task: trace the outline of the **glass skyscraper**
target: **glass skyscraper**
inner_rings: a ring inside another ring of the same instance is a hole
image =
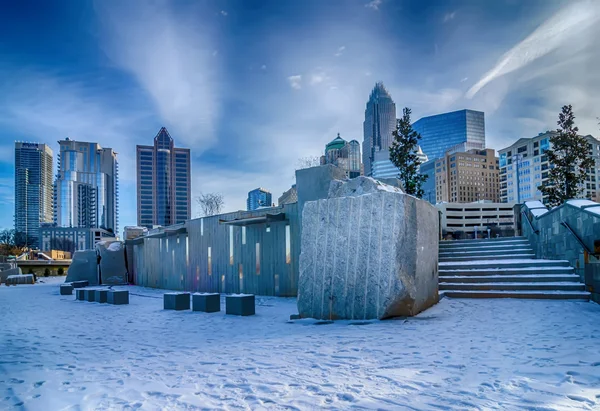
[[[376,152],[383,150],[388,151],[392,143],[393,139],[392,133],[396,128],[396,106],[390,95],[381,82],[377,82],[370,95],[369,100],[366,105],[365,118],[363,125],[364,138],[363,143],[363,154],[364,174],[368,176],[372,176],[372,166]]]
[[[60,149],[58,168],[58,173],[55,185],[54,201],[55,205],[54,214],[54,222],[57,227],[103,228],[118,234],[118,169],[117,154],[112,148],[103,148],[97,143],[75,141],[67,138],[59,141]]]
[[[137,157],[137,205],[138,225],[150,228],[155,225],[167,226],[184,222],[191,218],[191,182],[190,149],[184,148],[175,148],[173,140],[165,127],[162,127],[155,137],[153,146],[136,145]]]
[[[422,118],[412,124],[414,130],[418,132],[421,136],[419,143],[423,151],[430,160],[443,157],[446,151],[455,146],[464,143],[463,150],[466,151],[472,149],[485,149],[485,126],[484,113],[467,109],[453,112],[440,114]]]
[[[21,142],[15,142],[15,231],[24,237],[30,247],[39,247],[39,228],[42,223],[51,223],[53,219],[53,151],[45,144]]]
[[[247,204],[247,210],[250,211],[255,210],[260,207],[272,207],[272,196],[270,192],[265,189],[261,188],[256,188],[258,189],[253,190],[248,193]]]

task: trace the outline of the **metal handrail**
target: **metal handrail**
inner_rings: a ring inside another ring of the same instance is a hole
[[[568,223],[564,221],[560,224],[567,228],[568,232],[570,232],[575,238],[586,252],[596,258],[600,258],[600,254],[598,253],[593,252],[583,241],[576,233],[568,224]]]
[[[527,214],[525,211],[521,211],[522,214],[527,221],[532,231],[537,235],[539,235],[539,230],[536,230],[534,227]]]

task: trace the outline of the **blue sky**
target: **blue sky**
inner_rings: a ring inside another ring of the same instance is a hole
[[[399,114],[404,106],[413,108],[413,118],[461,108],[485,110],[488,147],[499,149],[515,140],[554,128],[561,105],[573,104],[581,132],[599,136],[596,117],[600,115],[600,50],[594,42],[600,37],[600,3],[592,1],[460,1],[324,0],[149,1],[22,0],[2,3],[3,23],[0,27],[0,227],[12,227],[14,208],[14,140],[50,143],[56,153],[58,140],[65,137],[97,142],[118,152],[121,173],[120,226],[135,224],[135,144],[150,144],[161,126],[166,126],[178,146],[192,148],[192,194],[216,191],[224,193],[226,212],[244,208],[247,191],[260,186],[271,190],[276,198],[293,183],[294,169],[299,157],[321,154],[325,144],[337,135],[361,141],[365,103],[375,81],[383,81],[395,100]]]

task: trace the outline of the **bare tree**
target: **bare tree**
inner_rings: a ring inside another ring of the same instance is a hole
[[[298,170],[312,167],[319,166],[320,164],[320,157],[318,156],[305,156],[307,157],[298,158],[296,166],[296,170]]]
[[[197,198],[196,196],[196,201],[200,208],[201,212],[201,216],[210,216],[220,214],[224,206],[224,201],[222,193],[201,193]]]
[[[0,243],[9,246],[13,246],[14,244],[14,230],[10,229],[5,229],[0,231]]]

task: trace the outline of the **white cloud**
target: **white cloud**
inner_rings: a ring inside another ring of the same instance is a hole
[[[315,85],[323,82],[325,79],[326,78],[324,74],[323,73],[319,73],[317,74],[312,74],[311,77],[310,81],[310,85]]]
[[[462,83],[468,80],[468,77],[465,77],[461,79],[460,82]]]
[[[473,86],[467,91],[466,98],[473,98],[481,89],[494,80],[506,74],[522,68],[565,45],[576,35],[594,26],[600,19],[600,7],[598,2],[575,2],[562,9],[540,26],[525,39],[506,52],[497,64],[489,71]]]
[[[377,11],[378,9],[379,11],[379,7],[382,3],[382,0],[373,0],[364,5],[366,6],[364,7],[370,8]]]
[[[221,10],[220,13],[221,15],[226,16],[228,15],[228,12],[223,10]]]
[[[267,66],[266,65],[262,65],[261,68],[262,70],[266,70],[267,68]]]
[[[151,97],[159,113],[160,117],[180,145],[192,147],[197,152],[208,148],[216,142],[215,121],[219,114],[219,99],[214,97],[220,95],[215,90],[219,77],[218,60],[213,58],[214,44],[208,24],[198,24],[198,20],[185,14],[186,10],[175,11],[169,8],[167,3],[143,2],[134,7],[125,2],[111,3],[104,1],[96,1],[95,6],[103,30],[101,32],[107,54],[118,66],[132,74]]]
[[[449,21],[454,19],[456,14],[456,11],[454,11],[450,13],[446,13],[444,16],[443,21],[445,23]]]
[[[291,87],[295,89],[301,89],[301,85],[302,75],[292,75],[294,76],[289,76],[288,79],[289,82]]]
[[[337,51],[334,55],[334,56],[338,57],[342,55],[346,47],[344,46],[340,46],[342,47],[339,47]]]

